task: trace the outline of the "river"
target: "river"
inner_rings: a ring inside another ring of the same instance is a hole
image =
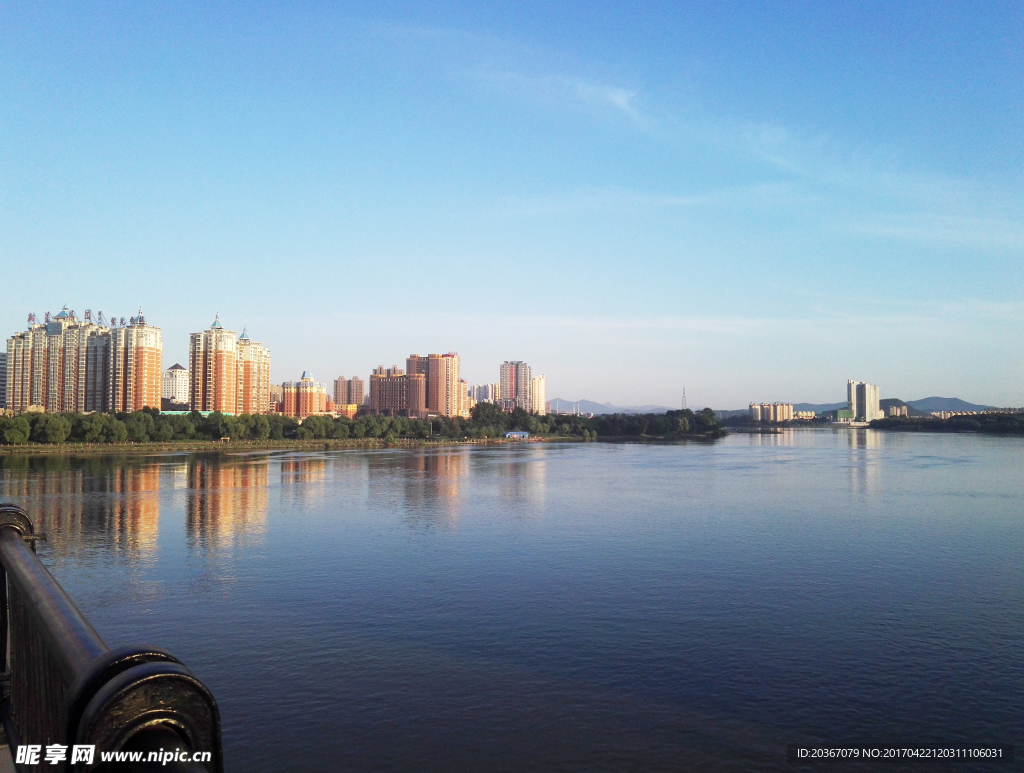
[[[970,435],[902,434],[863,430],[789,430],[777,435],[733,434],[717,441],[672,444],[534,443],[401,449],[124,456],[17,456],[0,458],[0,499],[23,506],[48,538],[38,549],[42,559],[110,645],[149,643],[172,651],[210,686],[221,708],[227,770],[235,773],[344,771],[787,771],[786,744],[1021,744],[1024,708],[1024,440]]]

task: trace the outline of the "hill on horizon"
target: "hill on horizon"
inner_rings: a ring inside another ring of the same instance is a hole
[[[990,410],[994,406],[972,404],[959,398],[949,398],[934,396],[906,402],[907,405],[925,413],[930,413],[934,411],[975,411]]]

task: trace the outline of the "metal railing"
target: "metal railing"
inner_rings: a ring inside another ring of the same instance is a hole
[[[223,771],[219,711],[211,692],[188,669],[169,653],[153,647],[128,647],[110,650],[35,554],[35,541],[39,538],[24,511],[15,505],[0,504],[0,664],[6,665],[0,716],[12,753],[19,745],[64,746],[66,760],[49,765],[43,756],[34,764],[16,764],[19,773],[42,771],[81,773],[88,771],[168,771],[218,773]],[[142,752],[143,762],[104,763],[100,755],[104,752]],[[164,753],[173,752],[209,752],[209,762],[171,761]],[[74,746],[94,746],[93,761],[73,761]],[[158,762],[147,762],[150,751],[159,753]]]

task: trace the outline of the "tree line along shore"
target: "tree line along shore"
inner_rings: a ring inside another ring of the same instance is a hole
[[[164,414],[155,408],[129,413],[106,414],[54,413],[31,412],[14,417],[0,417],[0,445],[17,447],[73,444],[104,445],[185,443],[198,444],[231,441],[262,443],[320,440],[376,440],[393,443],[402,440],[483,440],[503,437],[508,431],[524,431],[536,436],[591,440],[601,437],[643,437],[663,439],[715,436],[723,431],[710,408],[697,413],[689,410],[671,411],[665,414],[580,416],[576,415],[538,415],[518,408],[508,414],[489,402],[476,405],[470,418],[417,418],[364,415],[354,419],[315,415],[300,421],[278,414],[245,414],[236,416],[219,413]]]
[[[985,413],[956,415],[943,419],[935,417],[892,417],[872,421],[869,426],[874,429],[919,432],[977,432],[989,434],[1024,434],[1024,413]]]

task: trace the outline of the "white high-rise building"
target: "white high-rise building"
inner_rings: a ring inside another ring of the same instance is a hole
[[[883,418],[883,413],[880,409],[879,390],[878,386],[856,381],[848,380],[848,410],[852,413],[854,421],[867,422]]]
[[[546,406],[546,397],[545,376],[542,374],[531,378],[531,390],[530,394],[531,406],[530,410],[539,415],[546,415],[547,411]]]
[[[495,403],[500,397],[500,389],[498,383],[491,383],[470,387],[470,395],[478,402],[488,402]]]
[[[163,372],[161,398],[170,400],[175,403],[186,405],[189,403],[189,375],[188,370],[179,364],[176,364]]]

